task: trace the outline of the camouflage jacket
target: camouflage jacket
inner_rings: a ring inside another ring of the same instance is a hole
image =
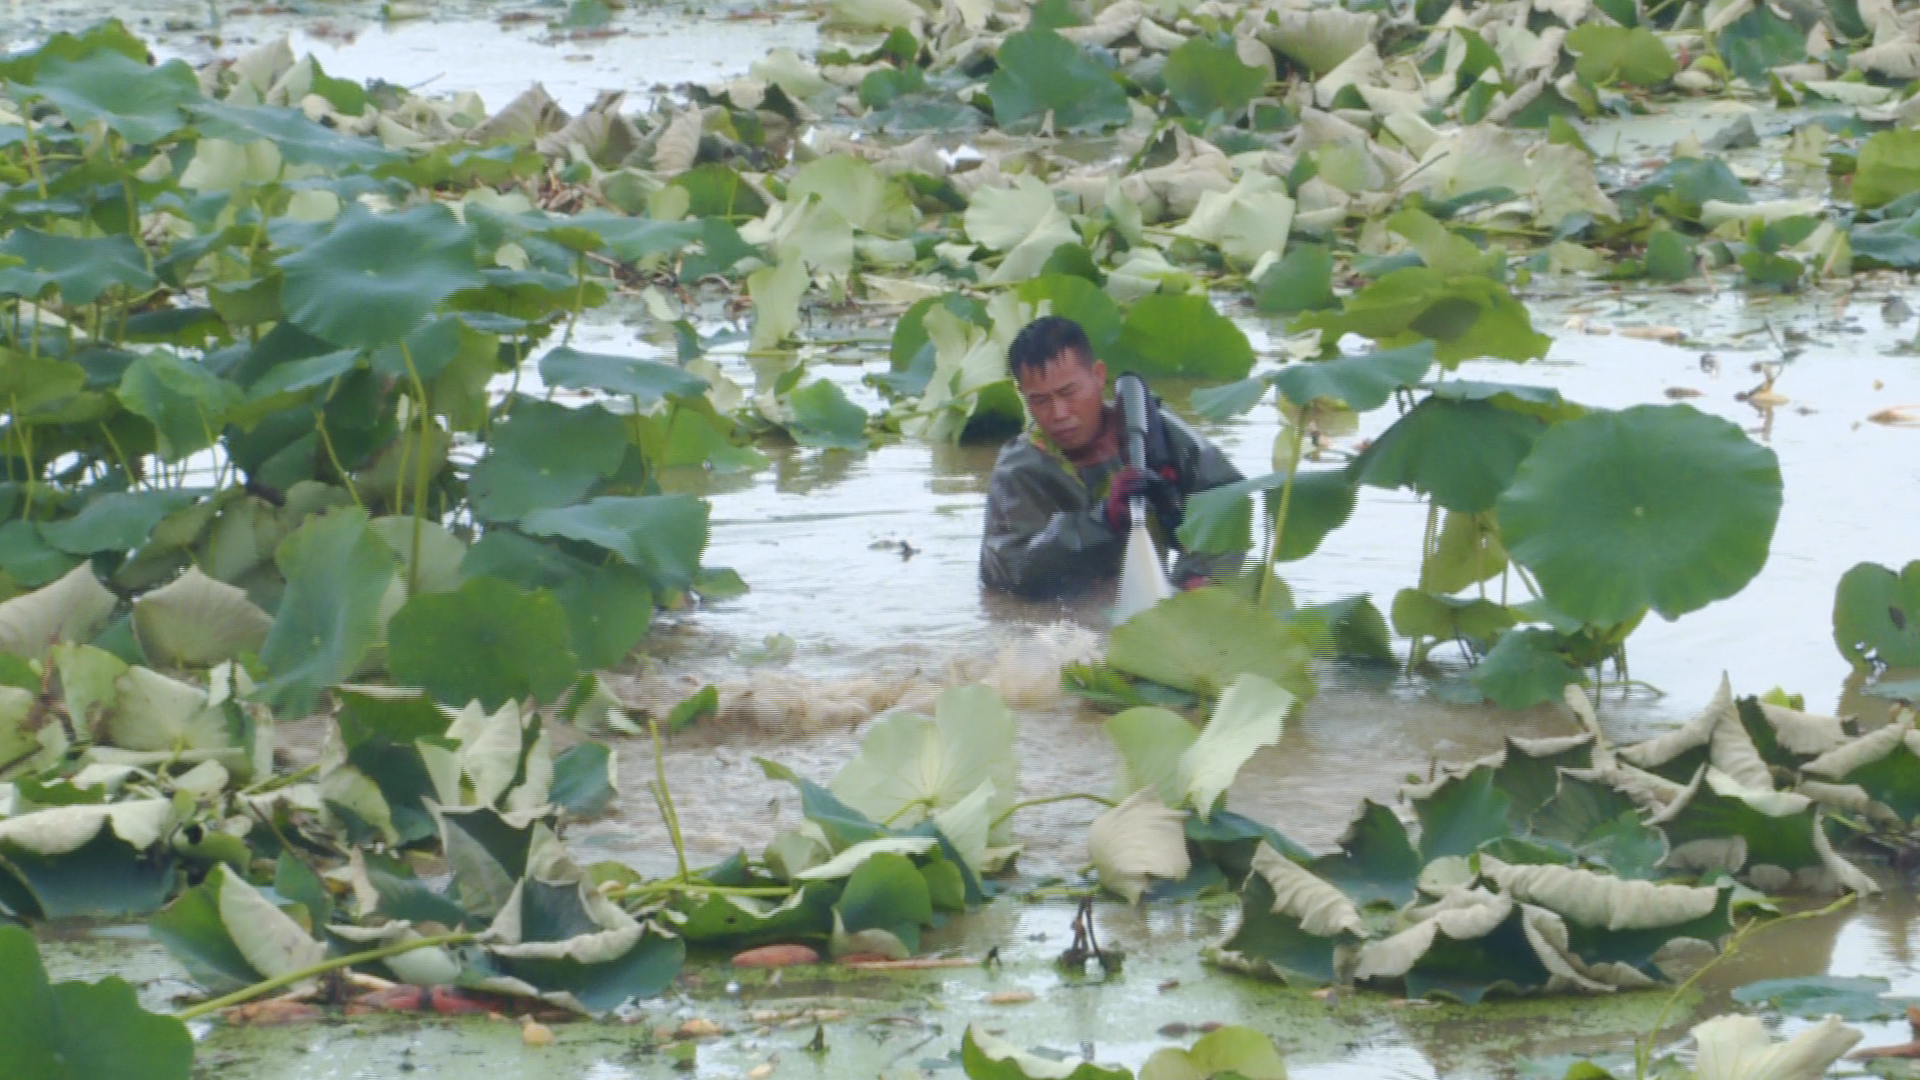
[[[1028,597],[1051,597],[1072,594],[1118,575],[1127,536],[1109,529],[1102,508],[1111,480],[1121,467],[1119,458],[1084,467],[1075,466],[1043,434],[1031,430],[1009,442],[1001,451],[990,479],[981,556],[981,578],[990,587]],[[1148,467],[1173,466],[1180,498],[1244,478],[1216,447],[1179,419],[1163,412],[1164,446],[1148,450]],[[1240,569],[1244,555],[1210,556],[1182,553],[1175,564],[1173,580],[1177,583],[1195,574],[1214,576]],[[1150,527],[1160,548],[1178,547],[1170,522],[1159,521],[1150,513]]]

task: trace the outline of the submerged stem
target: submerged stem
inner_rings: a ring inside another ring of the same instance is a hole
[[[417,939],[345,956],[335,957],[300,970],[260,982],[233,993],[189,1007],[174,1015],[181,1021],[191,1020],[253,999],[269,992],[289,986],[329,971],[384,959],[422,948],[465,944],[476,940],[478,934],[462,932]]]

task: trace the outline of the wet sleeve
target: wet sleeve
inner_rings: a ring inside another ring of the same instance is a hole
[[[1062,592],[1081,583],[1112,573],[1118,566],[1122,540],[1097,517],[1099,507],[1063,506],[1031,475],[1019,469],[996,469],[990,482],[981,560],[981,575],[987,586],[1025,596],[1044,596]]]

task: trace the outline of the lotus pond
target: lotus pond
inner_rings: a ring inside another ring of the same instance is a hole
[[[142,5],[16,4],[1,13],[0,215],[0,1075],[57,1078],[524,1076],[1501,1077],[1904,1075],[1900,1056],[1840,1061],[1849,1049],[1907,1044],[1920,783],[1920,566],[1910,538],[1920,389],[1910,271],[1920,263],[1920,11],[1898,3],[1260,3],[848,0],[794,7],[336,1]],[[1005,342],[1040,311],[1066,314],[1220,444],[1251,480],[1191,502],[1184,543],[1255,556],[1247,582],[1183,594],[1109,629],[1109,596],[1043,604],[981,594],[975,564],[986,478],[1022,407],[1004,379]]]

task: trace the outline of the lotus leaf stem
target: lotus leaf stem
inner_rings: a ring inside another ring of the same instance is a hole
[[[678,881],[683,884],[692,881],[686,858],[685,847],[676,810],[673,805],[664,765],[663,743],[657,719],[649,718],[649,727],[651,734],[655,759],[656,782],[654,786],[654,794],[669,832],[678,865]]]
[[[644,883],[614,888],[605,893],[610,897],[627,898],[678,892],[701,893],[726,896],[764,897],[784,897],[792,895],[797,889],[789,886],[724,886],[695,881],[670,880]]]
[[[428,394],[412,360],[407,344],[403,340],[400,344],[401,353],[418,400],[420,412],[417,458],[414,463],[415,474],[411,552],[407,568],[407,591],[409,596],[416,594],[418,590],[421,539],[426,508],[425,493],[428,478],[427,471],[432,425],[432,414]]]
[[[1294,422],[1294,438],[1290,448],[1285,480],[1283,484],[1278,509],[1274,516],[1272,527],[1271,557],[1277,561],[1280,556],[1297,471],[1305,443],[1306,427],[1303,417]],[[1256,595],[1256,605],[1264,609],[1268,584],[1272,576],[1270,563],[1262,575]]]
[[[351,476],[344,467],[332,441],[326,422],[324,407],[316,412],[315,427],[322,445],[335,472],[340,476],[356,507],[365,511],[365,505]],[[335,388],[339,381],[336,377]]]
[[[1112,799],[1091,793],[1070,792],[1050,796],[1040,797],[1016,803],[1004,811],[993,820],[992,827],[998,827],[1020,810],[1047,804],[1078,800],[1095,802],[1109,808],[1116,805]]]
[[[192,1020],[232,1006],[333,970],[376,961],[424,948],[467,944],[477,939],[478,935],[471,932],[459,932],[402,942],[367,951],[329,959],[302,969],[256,983],[239,991],[189,1007],[174,1015],[181,1021]]]

